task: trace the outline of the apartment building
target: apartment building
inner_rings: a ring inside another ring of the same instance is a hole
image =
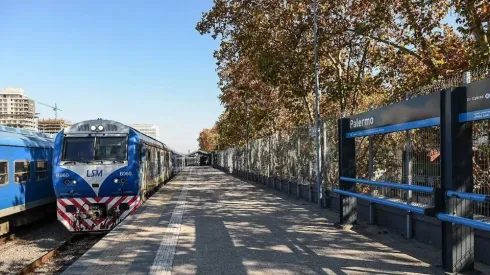
[[[63,119],[40,119],[38,123],[38,128],[40,132],[42,132],[50,134],[56,134],[65,128],[71,126],[70,122]]]
[[[35,104],[33,100],[28,98],[23,89],[19,88],[4,88],[0,94],[0,125],[3,125],[18,128],[22,128],[30,130],[37,131],[37,124],[35,108]]]
[[[140,132],[144,134],[159,140],[159,128],[157,125],[147,124],[131,124],[133,125],[129,125],[129,126],[134,128]]]

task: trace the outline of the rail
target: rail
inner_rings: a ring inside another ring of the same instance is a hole
[[[433,193],[435,189],[431,187],[420,186],[403,184],[386,182],[368,180],[360,179],[345,177],[340,177],[340,181],[359,183],[376,186],[382,187],[386,187],[403,190],[415,191],[427,193]]]
[[[428,208],[424,208],[406,204],[397,202],[395,202],[384,199],[377,198],[372,196],[364,195],[357,193],[349,192],[344,190],[338,189],[333,189],[333,192],[346,196],[349,196],[358,198],[362,199],[376,203],[394,207],[397,208],[409,211],[420,214],[425,215]]]
[[[448,222],[487,231],[490,231],[490,223],[443,213],[434,213],[434,208],[424,208],[383,199],[339,189],[334,189],[332,191],[341,195],[359,198],[379,204],[385,205],[404,210],[409,211],[423,215],[427,215],[434,216],[441,221]],[[396,189],[416,191],[435,194],[435,188],[428,187],[398,184],[387,182],[383,182],[360,179],[345,177],[340,177],[340,181],[358,183],[376,186],[393,188]],[[490,196],[486,195],[452,191],[450,190],[445,193],[445,198],[455,198],[488,203],[490,202]]]
[[[437,213],[437,218],[442,221],[453,223],[478,229],[486,231],[490,231],[490,223],[483,222],[471,219],[461,217],[447,214],[443,213]]]
[[[442,221],[448,222],[470,227],[481,230],[490,231],[490,223],[480,221],[472,219],[457,216],[443,213],[438,213],[437,218]],[[481,194],[475,194],[471,193],[459,192],[450,190],[446,192],[446,198],[455,198],[474,201],[481,202],[490,203],[490,196]]]
[[[474,201],[490,203],[490,196],[486,195],[478,194],[468,193],[453,191],[447,191],[446,193],[446,197],[451,198],[456,198],[470,200]]]

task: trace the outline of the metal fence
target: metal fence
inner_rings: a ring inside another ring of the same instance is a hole
[[[360,138],[356,139],[356,156],[357,178],[433,187],[440,187],[441,172],[440,163],[440,126]],[[217,153],[217,165],[226,168],[231,172],[248,172],[258,177],[278,179],[316,187],[316,173],[315,132],[313,127],[300,127],[290,133],[279,132],[261,139],[250,141],[247,146],[231,148]],[[490,195],[490,120],[474,121],[473,127],[474,147],[474,193]],[[330,190],[338,186],[337,118],[324,118],[321,123],[322,167],[323,189]],[[366,185],[358,184],[358,192],[423,206],[433,205],[432,195],[418,192],[399,190],[383,187],[370,187]],[[490,77],[490,66],[457,75],[437,82],[431,86],[421,87],[408,93],[413,96],[425,95],[445,88],[460,86],[470,82]],[[490,203],[479,202],[474,204],[474,214],[486,218],[490,218]]]
[[[304,185],[314,185],[316,178],[316,172],[315,165],[316,161],[314,129],[310,127],[300,127],[289,133],[280,132],[264,138],[250,141],[248,145],[248,159],[247,156],[247,146],[231,148],[225,150],[218,153],[217,158],[217,165],[228,169],[232,172],[241,172],[248,171],[253,174],[258,176],[280,180],[284,180],[297,183]],[[337,120],[333,118],[322,119],[322,129],[321,133],[323,169],[324,188],[330,189],[338,185],[337,138]]]
[[[484,120],[482,121],[475,121],[473,125],[473,169],[474,193],[481,194],[490,195],[490,138],[490,120]],[[474,215],[483,217],[476,217],[480,219],[485,217],[490,218],[490,203],[480,202],[474,202]]]
[[[440,179],[441,173],[439,155],[440,139],[439,126],[427,128],[417,129],[361,138],[356,139],[356,177],[362,179],[430,187],[440,187]],[[370,185],[359,184],[357,192],[363,193],[382,198],[410,203],[423,207],[433,205],[432,195],[414,191],[396,190],[391,188],[370,186]]]

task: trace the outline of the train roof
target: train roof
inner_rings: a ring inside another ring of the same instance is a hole
[[[204,155],[209,155],[210,153],[211,152],[207,152],[202,150],[197,150],[192,152],[191,152],[185,155],[188,156]]]
[[[0,146],[30,147],[31,148],[53,148],[54,136],[52,135],[39,132],[31,131],[25,129],[8,127],[6,126],[0,126]]]
[[[185,155],[172,149],[169,150],[175,155],[179,156],[183,156]]]
[[[95,119],[93,120],[88,120],[76,123],[64,129],[64,134],[68,134],[93,133],[92,126],[98,127],[101,126],[103,127],[103,131],[99,132],[100,133],[125,134],[129,134],[130,129],[138,133],[141,140],[161,146],[165,148],[169,148],[164,143],[160,141],[142,133],[134,128],[119,122],[111,120],[99,119]],[[96,130],[95,133],[98,133]]]

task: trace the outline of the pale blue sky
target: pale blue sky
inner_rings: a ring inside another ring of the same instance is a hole
[[[165,0],[125,1],[117,0],[91,1],[1,0],[0,5],[0,89],[7,87],[19,87],[24,89],[30,98],[49,104],[56,102],[62,110],[58,116],[76,122],[100,117],[127,123],[148,123],[160,125],[160,139],[173,148],[182,152],[197,149],[197,137],[201,129],[212,127],[222,110],[218,98],[216,67],[212,54],[220,45],[209,36],[202,36],[194,29],[203,11],[208,11],[212,5],[212,0]],[[38,104],[36,108],[43,118],[53,118],[55,113],[50,109]]]

